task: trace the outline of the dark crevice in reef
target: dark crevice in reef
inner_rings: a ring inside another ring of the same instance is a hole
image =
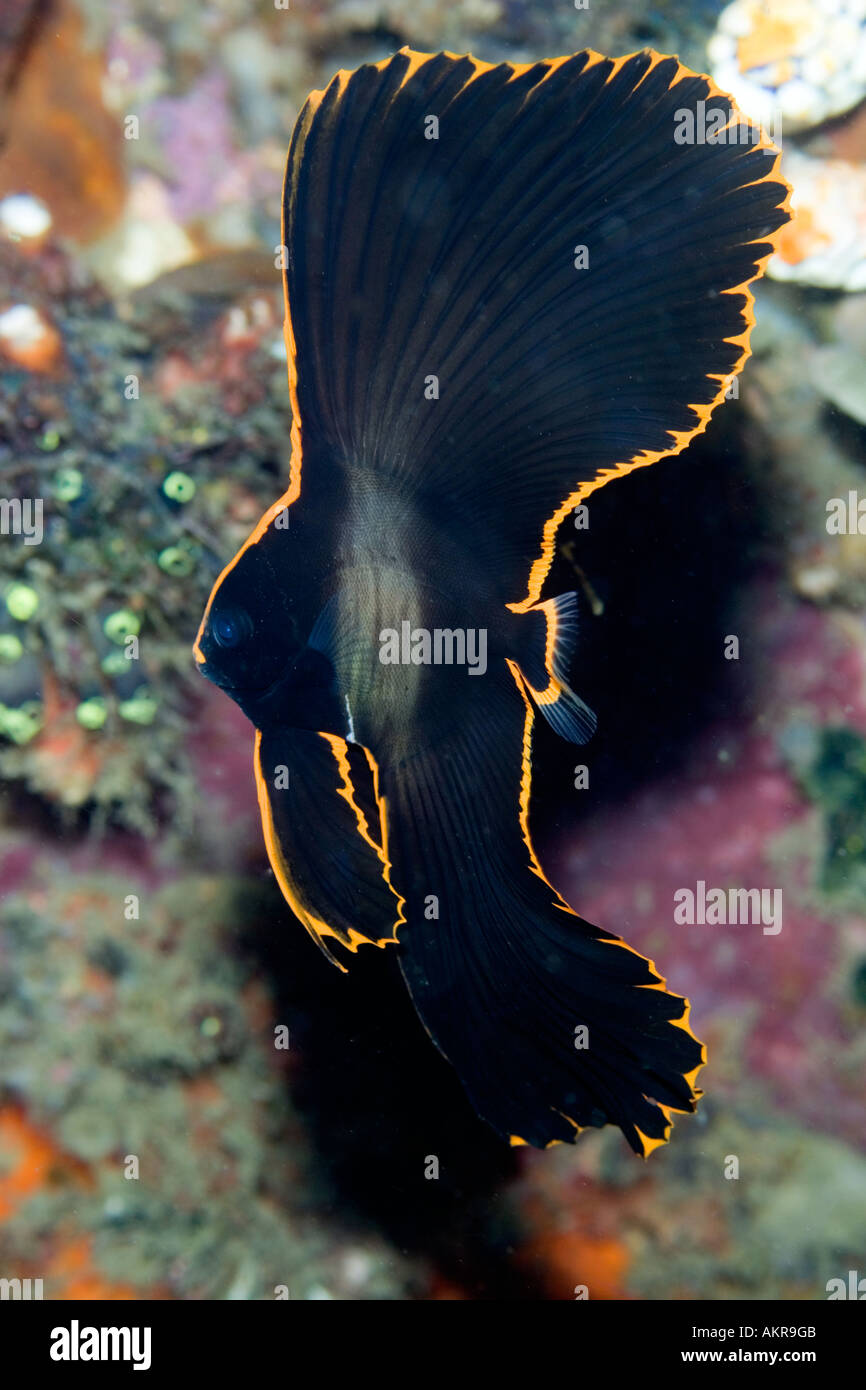
[[[417,1018],[393,952],[361,949],[344,976],[325,960],[278,899],[274,890],[273,912],[265,913],[252,945],[273,982],[279,1019],[289,1022],[293,1049],[301,1061],[291,1081],[293,1105],[303,1113],[315,1152],[322,1199],[339,1207],[343,1221],[371,1222],[401,1250],[428,1258],[443,1278],[478,1300],[533,1297],[525,1271],[518,1277],[505,1251],[519,1242],[502,1195],[517,1166],[516,1151],[505,1145],[474,1113],[452,1068],[437,1051]],[[439,1180],[425,1178],[425,1166],[432,1155],[439,1159]]]
[[[732,406],[685,453],[636,471],[589,496],[589,528],[578,532],[568,520],[562,528],[557,556],[544,589],[546,597],[579,586],[562,546],[573,540],[572,554],[605,607],[596,618],[584,599],[572,683],[598,715],[598,732],[586,748],[574,748],[563,761],[562,744],[543,721],[536,721],[532,828],[541,848],[547,839],[680,766],[705,727],[716,720],[741,719],[749,694],[749,662],[724,660],[724,639],[729,633],[742,637],[748,622],[748,583],[773,561],[764,500],[744,465],[739,410]],[[571,768],[578,763],[590,767],[590,788],[572,795]]]

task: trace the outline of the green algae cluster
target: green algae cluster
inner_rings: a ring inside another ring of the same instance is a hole
[[[206,328],[195,297],[174,292],[169,320],[157,287],[121,317],[103,291],[77,273],[58,295],[56,264],[49,311],[61,331],[72,371],[50,384],[24,370],[6,373],[0,444],[0,493],[8,498],[42,499],[42,541],[29,545],[18,535],[0,536],[0,778],[19,781],[64,812],[96,811],[100,818],[149,834],[167,813],[187,824],[195,812],[196,789],[187,751],[202,685],[191,658],[191,647],[212,582],[283,485],[288,467],[290,420],[284,364],[271,357],[268,333],[242,364],[248,398],[241,414],[225,394],[213,362],[220,349],[218,315],[229,310],[233,286],[224,303],[209,297]],[[69,721],[91,745],[78,760],[79,775],[53,774],[51,754],[59,721],[65,731]],[[0,247],[0,269],[18,278],[22,295],[37,304],[44,293],[38,260],[22,269],[9,247]],[[165,390],[159,374],[167,352],[184,357],[189,380]],[[231,345],[223,347],[227,375],[239,376]],[[197,379],[197,364],[207,351],[208,367]]]

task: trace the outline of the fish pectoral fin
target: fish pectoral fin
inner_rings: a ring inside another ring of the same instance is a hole
[[[531,697],[533,704],[560,736],[576,745],[586,743],[596,731],[597,718],[593,710],[572,690],[568,679],[577,641],[578,625],[578,595],[573,591],[539,603],[519,617],[523,628],[521,650],[517,660],[509,663],[513,673]]]
[[[395,942],[403,903],[390,881],[385,802],[379,791],[378,769],[370,750],[332,734],[277,728],[256,732],[255,769],[265,839],[270,862],[287,902],[326,955],[344,970],[325,942],[333,939],[352,953],[365,943],[381,947]]]

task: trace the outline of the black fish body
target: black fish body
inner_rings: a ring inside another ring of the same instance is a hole
[[[710,97],[736,119],[731,100],[671,60],[647,52],[614,62],[589,53],[523,67],[404,50],[383,63],[340,74],[302,110],[290,147],[285,186],[287,341],[293,417],[290,485],[216,584],[195,647],[200,667],[235,699],[256,727],[256,773],[268,854],[287,899],[323,949],[392,946],[426,1030],[455,1067],[479,1112],[505,1137],[542,1146],[604,1123],[617,1123],[636,1152],[646,1153],[669,1136],[671,1112],[694,1110],[703,1049],[688,1027],[688,1003],[669,992],[651,962],[575,914],[549,884],[533,850],[529,827],[532,723],[539,713],[573,743],[590,738],[596,718],[571,687],[577,642],[577,595],[542,593],[558,525],[572,508],[611,478],[683,448],[704,425],[748,354],[752,281],[788,215],[774,150],[763,141],[684,146],[675,142],[676,113]]]

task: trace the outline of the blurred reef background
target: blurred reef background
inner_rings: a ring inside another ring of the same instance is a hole
[[[856,526],[858,488],[866,499],[866,10],[857,0],[570,4],[496,0],[121,0],[4,0],[0,23],[0,495],[45,499],[42,544],[0,537],[0,1277],[43,1277],[46,1298],[271,1298],[279,1286],[301,1299],[568,1299],[584,1284],[592,1298],[825,1298],[826,1280],[866,1269],[866,517]],[[601,715],[598,739],[574,758],[538,729],[533,822],[542,861],[574,907],[657,960],[710,1048],[700,1111],[644,1166],[614,1132],[586,1134],[575,1148],[506,1150],[475,1116],[413,1014],[389,953],[363,952],[349,977],[332,971],[284,905],[265,862],[251,768],[251,731],[233,705],[196,676],[189,651],[212,581],[286,482],[290,421],[278,270],[281,176],[292,123],[307,94],[341,67],[377,60],[404,44],[520,61],[593,47],[614,56],[651,45],[717,77],[771,133],[778,116],[796,216],[758,294],[754,354],[727,405],[688,451],[594,494],[588,531],[564,534],[548,592],[574,587],[577,564],[604,609],[584,625],[579,691]],[[783,888],[783,930],[675,925],[673,892],[703,879],[708,885]],[[828,532],[828,502],[854,495],[854,528]],[[590,788],[575,790],[576,762],[591,765]],[[739,637],[739,661],[723,657],[728,635]]]

